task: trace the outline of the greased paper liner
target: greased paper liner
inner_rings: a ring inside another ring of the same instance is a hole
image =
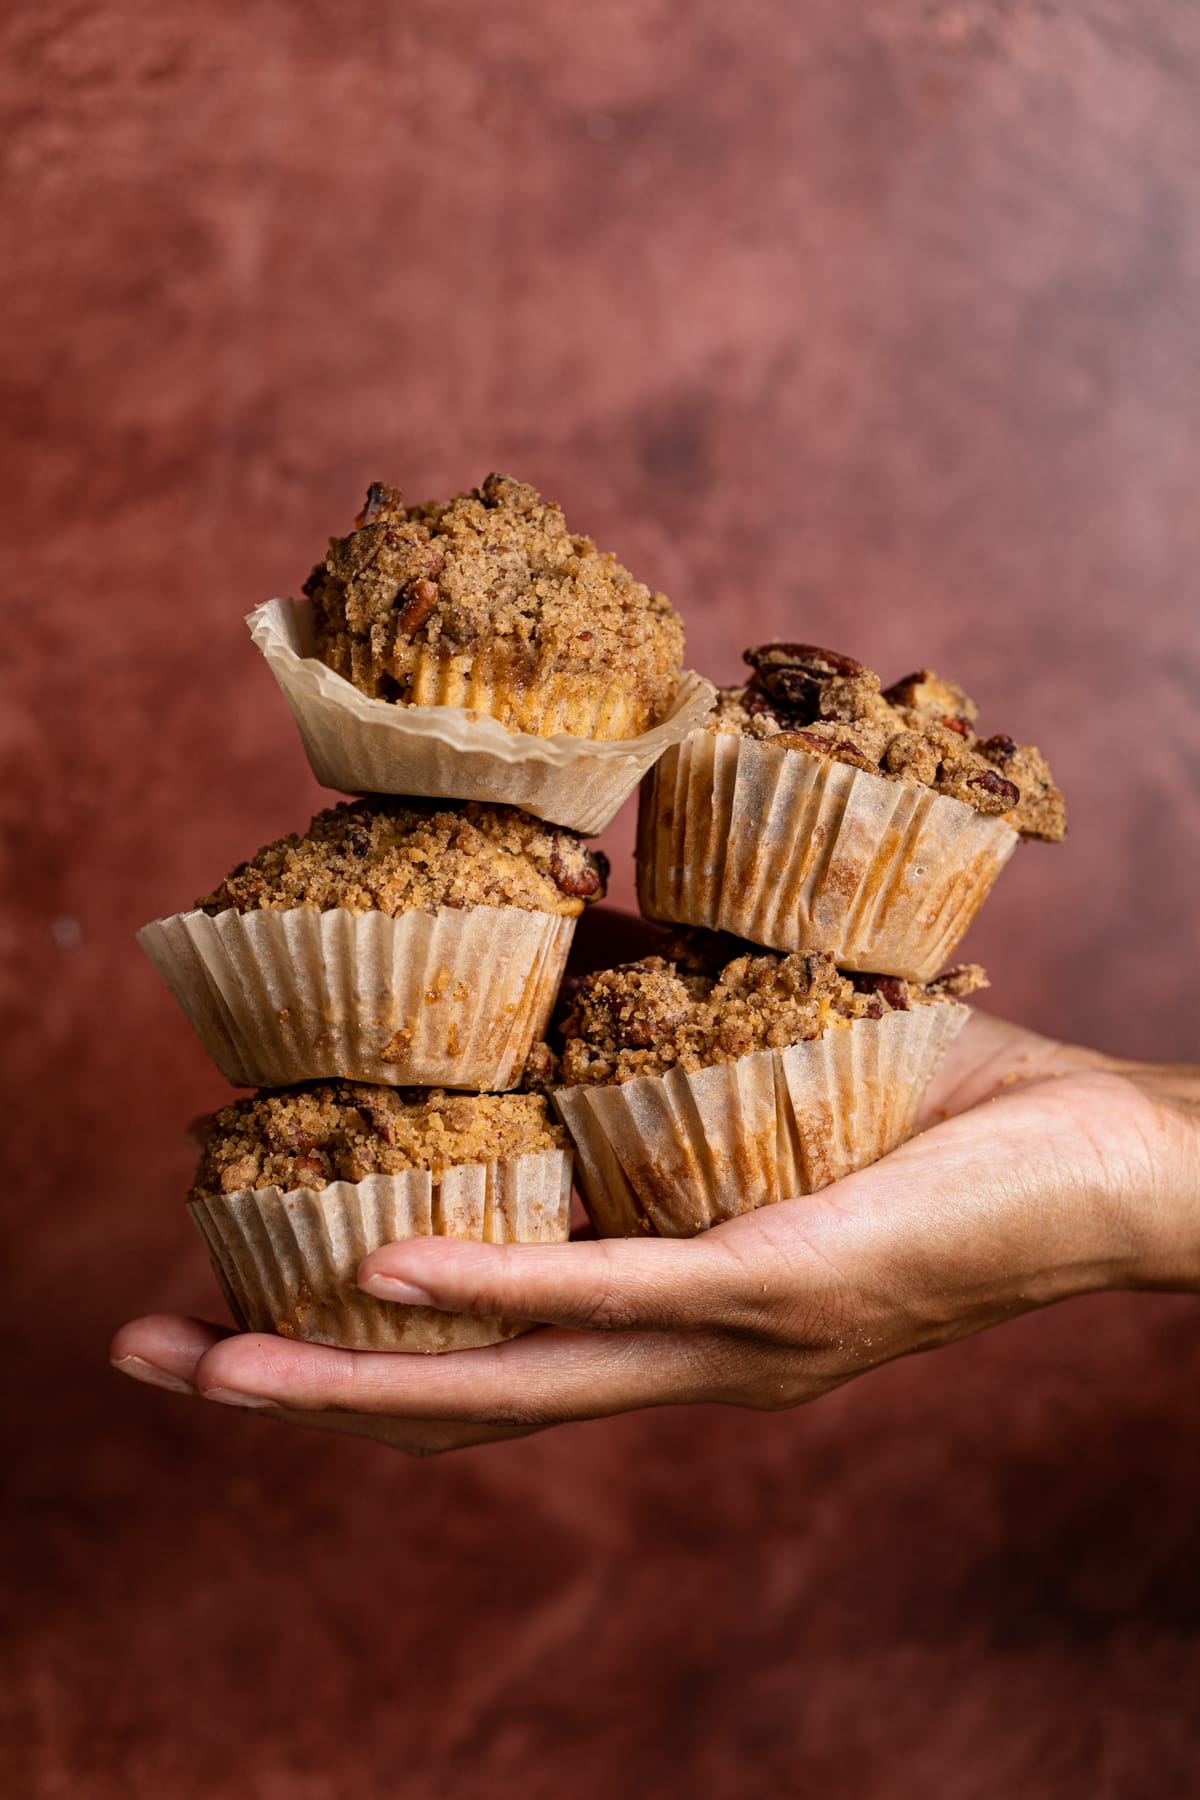
[[[642,777],[667,747],[683,739],[708,715],[715,693],[710,683],[685,670],[671,711],[654,728],[633,739],[603,741],[560,734],[547,738],[509,730],[496,719],[456,706],[403,706],[367,697],[313,655],[311,602],[274,598],[247,617],[254,641],[265,656],[295,716],[314,775],[324,785],[350,793],[375,792],[477,800],[518,806],[538,817],[590,835],[603,831]]]
[[[239,1329],[352,1348],[436,1352],[493,1344],[530,1328],[526,1323],[493,1317],[466,1317],[375,1300],[357,1289],[354,1275],[361,1260],[380,1245],[408,1237],[435,1235],[491,1242],[564,1242],[569,1234],[571,1151],[551,1150],[483,1164],[370,1176],[357,1183],[340,1181],[323,1188],[243,1190],[190,1202],[187,1208],[205,1241],[216,1274]]]
[[[137,937],[171,990],[221,1072],[235,1085],[278,1087],[321,1076],[340,1076],[373,1083],[500,1091],[517,1084],[532,1043],[544,1032],[557,994],[576,920],[512,907],[480,907],[399,914],[300,909],[182,913],[147,925]]]
[[[928,981],[950,957],[1019,839],[1010,824],[919,785],[895,781],[820,756],[736,736],[699,730],[667,753],[642,785],[638,832],[638,896],[646,917],[724,930],[777,951],[830,951],[840,967]]]
[[[691,1073],[677,1069],[611,1086],[580,1085],[555,1091],[554,1103],[576,1146],[578,1178],[590,1215],[602,1236],[689,1236],[738,1214],[819,1189],[879,1159],[910,1134],[924,1092],[949,1044],[970,1015],[959,1003],[939,1002],[829,1028],[822,1037],[779,1051],[765,1050]]]

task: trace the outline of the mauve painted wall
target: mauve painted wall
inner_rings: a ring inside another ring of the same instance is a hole
[[[858,1383],[802,1414],[769,1419],[714,1411],[636,1416],[426,1465],[283,1431],[119,1383],[102,1361],[110,1327],[147,1308],[214,1309],[213,1284],[178,1203],[190,1169],[180,1127],[223,1089],[131,942],[141,921],[184,903],[264,839],[301,824],[321,797],[240,618],[261,596],[293,588],[375,476],[436,495],[505,467],[535,482],[684,610],[694,664],[730,679],[745,640],[797,635],[853,651],[890,676],[929,661],[978,695],[987,724],[1040,742],[1071,798],[1071,840],[1022,850],[969,943],[995,977],[989,1004],[1048,1030],[1143,1055],[1194,1056],[1197,978],[1200,386],[1200,12],[1180,4],[643,0],[296,4],[45,1],[0,25],[0,102],[9,188],[3,261],[7,534],[5,1132],[17,1274],[6,1285],[22,1365],[7,1442],[23,1624],[1,1692],[12,1791],[38,1796],[408,1796],[817,1793],[868,1799],[1181,1795],[1200,1786],[1197,1313],[1192,1301],[1125,1297],[1075,1304]],[[619,894],[629,895],[629,819],[614,829]]]

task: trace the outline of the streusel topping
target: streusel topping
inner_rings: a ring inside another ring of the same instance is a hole
[[[638,730],[645,729],[667,709],[677,690],[683,651],[683,623],[664,595],[652,592],[609,554],[598,551],[591,538],[570,532],[560,508],[510,476],[493,473],[479,487],[446,501],[406,505],[399,489],[373,483],[352,534],[331,540],[327,558],[314,569],[303,589],[313,600],[317,655],[368,696],[406,703],[419,656],[432,652],[449,660],[484,653],[500,662],[510,683],[529,686],[571,674],[590,684],[608,684],[616,670],[640,703]]]
[[[676,1066],[689,1072],[764,1049],[782,1049],[861,1019],[880,1019],[885,1013],[945,1002],[989,985],[982,968],[963,964],[926,985],[888,976],[840,973],[829,954],[782,954],[750,950],[728,962],[717,973],[702,972],[702,954],[675,961],[655,956],[586,977],[576,988],[563,1024],[560,1066],[547,1047],[537,1047],[526,1075],[527,1085],[619,1084],[644,1075],[659,1075]]]
[[[304,834],[293,834],[268,845],[234,871],[196,906],[211,914],[267,908],[343,909],[356,913],[379,910],[391,915],[449,907],[510,906],[568,917],[578,916],[586,902],[603,896],[608,872],[607,859],[566,828],[548,825],[515,808],[471,802],[431,801],[374,796],[317,813]]]
[[[967,803],[982,813],[1005,817],[1022,836],[1058,840],[1066,834],[1065,803],[1039,750],[1000,733],[983,739],[975,731],[978,708],[962,689],[927,670],[916,671],[882,692],[879,677],[852,658],[813,646],[775,643],[746,650],[745,659],[755,671],[745,686],[720,690],[709,728],[722,733],[735,733],[822,755],[894,780],[918,783]]]
[[[371,1175],[481,1163],[561,1148],[565,1141],[562,1129],[549,1118],[545,1097],[534,1094],[458,1094],[436,1089],[392,1089],[335,1079],[232,1101],[207,1121],[202,1153],[190,1199],[272,1186],[285,1190],[307,1187],[319,1190],[337,1180],[357,1182]]]

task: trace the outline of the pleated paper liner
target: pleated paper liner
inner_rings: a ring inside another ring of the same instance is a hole
[[[333,1075],[392,1086],[432,1086],[499,1092],[517,1085],[532,1043],[543,1034],[555,1000],[576,921],[513,907],[481,907],[400,914],[294,909],[178,914],[145,926],[138,938],[221,1071],[234,1085],[278,1087]]]
[[[672,709],[652,729],[627,739],[566,735],[562,723],[590,723],[610,732],[629,702],[618,672],[608,688],[584,702],[570,700],[567,682],[546,694],[549,714],[538,722],[555,726],[555,736],[513,729],[473,708],[489,702],[489,677],[482,665],[477,689],[465,673],[450,669],[431,683],[426,699],[453,694],[456,704],[400,705],[368,697],[313,655],[311,602],[275,598],[248,616],[254,641],[265,656],[295,716],[314,775],[321,784],[349,793],[384,793],[477,800],[518,806],[538,817],[593,836],[605,829],[646,771],[669,746],[683,740],[708,714],[715,693],[710,683],[685,670]]]
[[[648,918],[723,930],[778,951],[829,951],[840,967],[928,981],[950,957],[1019,840],[1011,824],[922,786],[888,779],[815,754],[699,729],[665,755],[643,784],[639,815],[637,864],[639,905]]]
[[[582,1085],[556,1090],[554,1103],[575,1144],[579,1185],[595,1227],[603,1236],[689,1236],[739,1214],[817,1190],[878,1160],[910,1134],[927,1086],[951,1041],[969,1016],[969,1009],[951,1001],[827,1028],[823,1036],[779,1051],[765,1050],[690,1073],[677,1069],[611,1086]]]
[[[466,1317],[376,1300],[358,1289],[354,1275],[364,1256],[384,1244],[409,1237],[435,1235],[492,1243],[559,1243],[569,1236],[571,1152],[551,1150],[483,1164],[373,1176],[356,1183],[337,1182],[323,1188],[241,1190],[188,1203],[188,1209],[207,1246],[218,1279],[239,1329],[348,1348],[436,1353],[497,1343],[529,1329],[529,1323],[495,1317]]]

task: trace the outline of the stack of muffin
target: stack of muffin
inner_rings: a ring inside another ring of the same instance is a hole
[[[974,734],[974,708],[961,692],[925,673],[888,690],[851,659],[793,644],[750,652],[751,682],[719,693],[683,667],[679,616],[525,485],[496,474],[467,496],[408,508],[397,490],[373,485],[352,534],[334,541],[297,601],[272,601],[249,621],[295,715],[317,778],[363,798],[318,814],[306,832],[266,846],[190,910],[147,926],[140,939],[225,1076],[257,1090],[208,1121],[190,1207],[239,1326],[343,1346],[435,1351],[494,1342],[525,1328],[519,1321],[457,1317],[376,1301],[356,1288],[358,1262],[382,1242],[431,1232],[496,1241],[562,1241],[567,1236],[573,1141],[586,1206],[602,1232],[688,1234],[751,1207],[812,1191],[884,1154],[911,1130],[922,1095],[983,974],[969,967],[936,976],[1020,835],[1062,836],[1062,803],[1036,750]],[[637,857],[640,904],[647,917],[685,927],[656,956],[587,977],[550,1024],[578,914],[604,894],[605,858],[586,848],[644,776]]]

